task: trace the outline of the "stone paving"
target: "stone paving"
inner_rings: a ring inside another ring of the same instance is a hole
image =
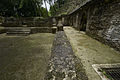
[[[120,63],[120,52],[117,51],[104,44],[103,44],[100,42],[86,35],[86,33],[82,31],[78,31],[72,27],[70,26],[66,26],[65,28],[64,26],[64,31],[71,45],[74,52],[74,56],[75,55],[79,58],[83,65],[87,76],[88,76],[88,80],[101,80],[101,78],[99,76],[94,70],[92,66],[94,64],[111,64]]]
[[[28,36],[8,36],[5,34],[0,34],[0,80],[43,80],[44,76],[45,76],[47,67],[49,62],[49,58],[51,57],[51,51],[52,45],[54,38],[54,34],[48,33],[39,33],[37,34],[32,34]]]
[[[82,65],[80,61],[80,59],[79,59],[75,56],[74,55],[72,48],[64,32],[65,31],[61,31],[57,32],[57,33],[55,37],[55,41],[54,39],[53,46],[51,56],[51,58],[49,62],[48,68],[48,72],[47,72],[45,77],[44,80],[88,80],[88,78],[87,78],[84,70]]]

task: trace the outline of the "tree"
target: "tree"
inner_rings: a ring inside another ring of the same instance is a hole
[[[11,17],[9,16],[20,17],[27,17],[42,16],[40,17],[45,16],[45,17],[48,16],[46,17],[50,16],[47,14],[49,14],[47,10],[47,7],[46,3],[49,3],[51,7],[50,8],[50,12],[52,16],[54,16],[56,12],[57,11],[59,10],[66,0],[0,0],[0,16]],[[41,5],[42,7],[43,1],[45,5],[46,7],[46,8],[42,8]]]
[[[41,14],[40,10],[41,11],[40,9],[42,4],[42,0],[0,0],[0,16],[21,16],[25,17],[32,16],[40,16]]]
[[[50,12],[52,16],[55,16],[57,11],[59,11],[63,4],[64,4],[69,0],[53,0],[55,1],[49,0],[49,4],[52,4],[50,8]],[[54,2],[54,3],[53,4],[53,2]]]

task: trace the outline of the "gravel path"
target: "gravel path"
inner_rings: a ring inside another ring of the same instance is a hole
[[[88,80],[88,78],[87,78],[84,70],[82,65],[80,61],[80,59],[79,59],[76,57],[75,57],[71,46],[64,32],[65,31],[60,31],[56,33],[55,39],[53,45],[52,51],[51,58],[49,62],[48,68],[48,72],[47,72],[45,77],[44,80]]]

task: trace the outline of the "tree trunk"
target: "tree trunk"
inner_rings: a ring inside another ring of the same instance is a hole
[[[45,5],[47,14],[48,17],[47,5],[46,6],[46,1],[44,0]]]

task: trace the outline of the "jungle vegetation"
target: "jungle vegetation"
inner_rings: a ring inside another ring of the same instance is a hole
[[[63,4],[68,0],[0,0],[0,16],[8,17],[12,16],[15,17],[35,17],[37,16],[41,17],[45,17],[54,16],[56,11],[59,10],[59,9],[62,5]],[[48,12],[46,3],[49,3],[50,7],[50,9]],[[46,8],[42,7],[42,4],[45,3]]]

